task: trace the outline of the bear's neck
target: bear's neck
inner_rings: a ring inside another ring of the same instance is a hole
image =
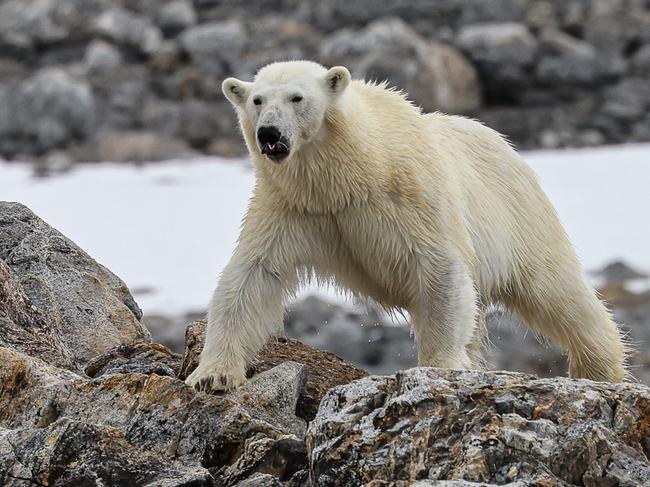
[[[317,214],[334,214],[351,207],[365,204],[373,188],[378,185],[378,168],[370,169],[378,161],[373,153],[375,149],[363,138],[359,139],[359,121],[348,115],[344,115],[341,110],[332,109],[327,115],[322,128],[323,132],[316,142],[311,143],[288,161],[278,164],[271,163],[264,158],[258,156],[256,163],[258,177],[273,187],[291,209],[303,212]]]

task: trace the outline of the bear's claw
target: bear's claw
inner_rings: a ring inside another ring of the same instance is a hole
[[[225,392],[233,390],[243,385],[246,381],[244,373],[234,371],[224,372],[209,371],[199,366],[185,381],[189,386],[193,387],[198,391],[207,393],[216,392]]]

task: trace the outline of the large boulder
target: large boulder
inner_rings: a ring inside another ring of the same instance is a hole
[[[315,420],[310,424],[307,439],[312,484],[325,486],[386,485],[409,485],[416,481],[428,481],[420,485],[437,485],[437,481],[475,482],[481,485],[622,485],[629,486],[646,485],[650,475],[650,388],[632,384],[617,385],[559,378],[541,379],[521,374],[416,368],[385,377],[372,376],[331,390],[323,400]]]
[[[96,100],[89,83],[84,79],[64,69],[58,67],[42,69],[23,81],[0,86],[0,151],[22,151],[26,153],[38,153],[69,144],[71,140],[82,139],[91,133],[95,125]]]
[[[475,70],[462,54],[451,46],[426,41],[402,20],[395,18],[377,20],[359,31],[347,28],[340,29],[324,40],[319,49],[319,57],[327,65],[343,64],[351,69],[354,76],[368,80],[387,81],[394,87],[404,90],[411,96],[413,101],[429,112],[437,110],[455,113],[467,113],[476,109],[480,102],[480,92]]]
[[[94,23],[94,27],[97,33],[110,39],[116,42],[133,48],[144,54],[150,55],[157,51],[161,46],[163,38],[161,32],[148,18],[138,15],[131,11],[119,7],[115,7],[107,10],[97,17]]]
[[[48,331],[65,350],[65,354],[78,368],[93,358],[121,344],[150,341],[150,333],[140,321],[142,314],[124,282],[92,258],[75,244],[19,203],[0,202],[0,260],[4,262],[3,269],[9,268],[15,282],[12,286],[21,301],[23,294],[29,301],[29,309],[25,303],[25,313],[34,316],[43,327],[49,327]],[[53,362],[60,365],[64,362]]]

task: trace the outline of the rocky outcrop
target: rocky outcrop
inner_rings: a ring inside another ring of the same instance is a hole
[[[107,487],[256,486],[282,487],[382,485],[534,485],[643,485],[650,476],[650,388],[632,384],[617,385],[559,378],[541,379],[521,374],[416,368],[388,376],[371,376],[335,356],[286,337],[273,337],[250,365],[248,382],[229,394],[207,395],[188,386],[181,380],[195,368],[205,335],[204,320],[188,326],[183,357],[145,338],[114,330],[139,329],[137,308],[121,281],[21,205],[2,203],[0,217],[0,450],[0,485],[8,487],[102,485]],[[83,300],[85,316],[69,312]],[[122,306],[130,310],[133,317],[125,321]],[[87,337],[93,333],[97,342],[92,348]]]
[[[324,398],[315,420],[310,425],[307,438],[312,484],[325,486],[390,485],[410,485],[416,481],[424,481],[423,485],[436,485],[436,481],[461,481],[483,485],[623,485],[632,486],[645,485],[650,477],[650,391],[646,386],[609,384],[567,379],[539,379],[521,374],[479,372],[417,368],[386,377],[373,376],[333,389]]]
[[[43,171],[60,169],[50,153],[64,150],[70,160],[149,160],[190,156],[198,152],[228,156],[244,154],[233,110],[221,95],[220,81],[228,76],[250,78],[257,69],[273,60],[310,59],[329,64],[346,63],[354,75],[383,80],[409,92],[414,102],[426,109],[471,114],[504,133],[520,147],[580,146],[616,142],[650,140],[650,81],[650,10],[643,0],[613,0],[606,2],[575,0],[496,0],[488,2],[448,0],[432,3],[413,0],[300,2],[285,0],[266,2],[163,0],[40,0],[27,8],[21,0],[0,1],[0,156],[7,158],[37,157]],[[107,136],[120,144],[103,141]]]
[[[361,30],[349,29],[340,29],[327,38],[320,46],[318,58],[326,65],[343,65],[351,67],[357,77],[369,80],[386,80],[390,85],[401,88],[427,112],[439,110],[450,113],[471,113],[476,111],[480,105],[480,87],[475,69],[459,51],[447,45],[429,42],[397,17],[374,22]]]
[[[117,486],[162,485],[189,485],[182,482],[203,481],[196,485],[213,485],[217,478],[224,485],[232,485],[258,468],[285,480],[305,465],[304,441],[305,421],[295,416],[296,401],[305,377],[305,368],[291,361],[255,377],[235,393],[222,398],[198,393],[174,377],[134,372],[108,373],[96,379],[82,377],[6,348],[0,348],[2,393],[0,397],[0,420],[6,449],[0,448],[0,484],[8,486],[20,479],[40,485],[80,485],[91,480]]]
[[[328,390],[337,385],[346,384],[360,378],[367,376],[367,372],[344,361],[333,353],[322,351],[316,352],[314,348],[292,338],[281,336],[271,337],[267,344],[249,365],[248,375],[252,376],[265,371],[289,360],[305,365],[307,372],[307,380],[298,400],[297,415],[308,420],[313,419],[322,398]],[[189,325],[185,333],[186,345],[179,376],[184,379],[198,366],[199,356],[204,344],[206,320],[202,320]]]
[[[6,276],[5,287],[15,298],[0,305],[7,308],[6,313],[13,315],[28,333],[37,334],[36,328],[47,329],[51,337],[39,339],[62,352],[53,363],[60,365],[69,361],[80,366],[96,356],[124,343],[133,343],[150,340],[149,332],[140,321],[142,314],[124,282],[93,259],[75,244],[35,215],[26,207],[17,203],[0,202],[0,260],[3,264],[0,270]],[[41,325],[28,326],[30,320]]]

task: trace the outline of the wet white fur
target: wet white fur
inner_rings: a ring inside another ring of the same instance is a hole
[[[237,247],[220,280],[209,309],[206,341],[199,366],[186,382],[204,389],[234,388],[245,382],[245,364],[282,325],[283,301],[308,276],[331,280],[388,308],[401,308],[410,311],[420,366],[472,368],[480,366],[480,329],[486,307],[497,302],[521,316],[531,328],[569,353],[571,376],[618,382],[624,378],[624,348],[617,327],[587,281],[554,210],[527,164],[498,133],[471,119],[440,114],[423,114],[399,93],[384,86],[351,79],[345,67],[328,70],[313,62],[273,63],[260,71],[252,84],[230,78],[224,82],[224,93],[234,103],[256,172],[256,184]],[[279,165],[261,155],[254,132],[269,112],[290,134],[292,154]],[[300,109],[288,99],[296,89],[304,96]],[[264,105],[253,106],[251,98],[263,92]]]

